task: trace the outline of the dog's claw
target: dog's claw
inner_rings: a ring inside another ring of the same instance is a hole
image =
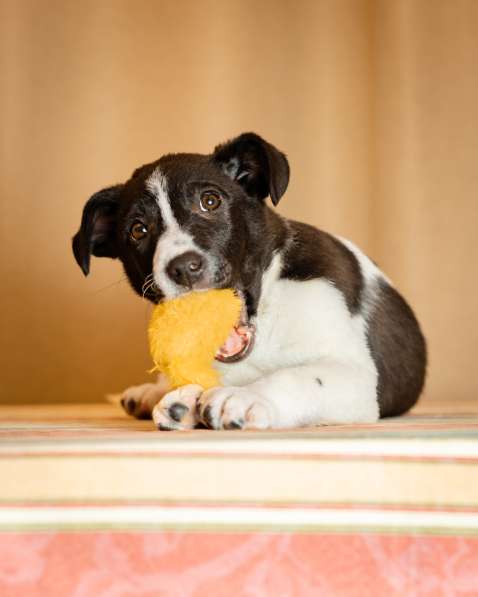
[[[201,415],[201,419],[205,424],[207,427],[212,428],[214,427],[214,421],[213,421],[211,405],[206,405],[206,406],[203,410]]]
[[[224,424],[224,429],[229,430],[241,429],[243,428],[245,423],[244,419],[240,419],[236,420],[233,420],[229,422]]]

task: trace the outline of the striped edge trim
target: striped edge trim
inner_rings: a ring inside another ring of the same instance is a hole
[[[20,532],[47,530],[53,531],[126,530],[154,531],[158,529],[184,531],[236,531],[327,532],[349,533],[365,532],[402,534],[465,535],[478,536],[478,515],[473,513],[455,512],[441,512],[386,511],[377,509],[359,510],[300,508],[291,509],[250,507],[246,508],[163,507],[153,506],[98,507],[85,508],[73,507],[13,507],[0,509],[0,531],[7,532],[15,531]]]
[[[115,440],[96,440],[16,441],[4,441],[0,447],[0,457],[51,455],[125,454],[130,456],[149,454],[201,456],[210,455],[249,455],[290,457],[295,456],[341,456],[352,457],[367,456],[372,458],[383,457],[414,458],[424,460],[428,458],[478,460],[478,441],[471,439],[408,439],[398,440],[382,439],[334,440],[325,438],[314,440],[286,440],[207,441],[188,441],[172,440],[159,442],[140,440],[127,441]]]
[[[67,500],[39,499],[15,501],[8,500],[0,502],[0,509],[21,508],[63,508],[67,509],[76,508],[86,508],[149,507],[182,509],[183,508],[231,508],[248,509],[252,508],[269,509],[338,510],[368,510],[417,512],[432,512],[449,513],[460,512],[472,514],[478,514],[478,504],[468,505],[426,504],[387,503],[377,502],[330,502],[318,503],[292,502],[281,500],[276,502],[269,500],[264,502],[256,501],[237,501],[231,500],[211,501],[198,499],[193,501],[186,500],[166,499],[157,500],[149,499],[140,500],[116,499],[101,499],[95,498],[90,501],[84,500]]]

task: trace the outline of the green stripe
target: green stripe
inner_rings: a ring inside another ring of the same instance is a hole
[[[149,442],[157,444],[181,441],[185,445],[189,442],[198,442],[205,441],[217,443],[237,444],[260,440],[266,442],[279,440],[284,442],[297,440],[311,442],[317,441],[321,442],[330,439],[368,439],[373,440],[377,439],[412,438],[422,439],[435,438],[440,439],[444,437],[453,439],[467,437],[474,439],[478,438],[478,428],[470,429],[408,429],[401,430],[391,429],[385,426],[375,429],[362,430],[352,428],[333,432],[329,431],[320,432],[320,428],[314,431],[290,432],[286,434],[272,432],[266,434],[258,432],[244,434],[239,431],[234,433],[237,437],[225,436],[224,432],[208,431],[202,436],[192,435],[188,438],[181,436],[181,440],[173,434],[170,438],[159,437],[160,433],[153,430],[138,433],[145,434],[141,437],[137,437],[132,431],[119,432],[112,437],[106,439],[102,434],[107,433],[108,429],[97,430],[98,436],[65,438],[53,437],[60,430],[47,428],[28,432],[33,435],[38,431],[48,431],[52,437],[27,438],[23,439],[8,437],[0,433],[1,442],[5,444],[10,442],[27,445],[35,445],[54,441],[58,444],[69,443],[85,444],[99,442],[106,444],[120,441],[137,442]],[[77,434],[86,433],[92,433],[85,429],[79,429]],[[331,429],[332,425],[326,428]]]
[[[148,533],[166,531],[170,531],[186,533],[267,533],[314,534],[346,534],[350,535],[369,534],[402,535],[448,536],[478,537],[478,529],[472,529],[448,527],[404,527],[364,525],[365,526],[351,525],[281,525],[277,524],[269,525],[254,525],[250,524],[236,525],[231,524],[223,525],[207,523],[197,524],[151,523],[147,525],[127,523],[122,524],[102,523],[68,524],[49,524],[12,525],[6,524],[0,526],[0,533],[59,532],[97,532],[101,531],[122,532],[135,532]]]
[[[37,453],[15,454],[0,453],[0,460],[41,459],[106,459],[144,459],[153,460],[175,459],[202,460],[206,463],[214,462],[219,459],[242,459],[253,464],[260,460],[264,460],[311,461],[315,458],[319,461],[326,460],[359,465],[360,463],[379,462],[384,466],[390,463],[411,464],[417,463],[429,466],[465,466],[478,467],[478,455],[470,458],[465,455],[455,456],[443,455],[425,456],[403,454],[397,455],[389,455],[378,452],[374,454],[333,453],[299,453],[251,453],[241,452],[231,453],[225,452],[221,453],[167,452],[149,452],[143,453],[113,452],[53,453]]]
[[[336,510],[339,505],[351,509],[355,506],[361,507],[382,508],[385,513],[391,508],[404,510],[406,511],[416,509],[434,512],[449,509],[453,512],[465,512],[471,509],[478,509],[478,502],[457,504],[450,502],[431,502],[367,501],[356,500],[350,501],[340,500],[336,502],[315,500],[307,501],[298,501],[268,498],[258,498],[257,500],[227,499],[216,500],[197,498],[160,498],[156,501],[150,498],[106,498],[90,498],[86,497],[82,499],[68,498],[57,498],[53,499],[35,498],[12,500],[0,498],[0,506],[5,507],[24,507],[42,505],[47,505],[53,508],[57,507],[75,505],[85,505],[85,507],[111,505],[111,507],[123,506],[127,507],[136,505],[140,507],[146,504],[159,507],[172,505],[176,506],[183,503],[188,507],[205,506],[209,505],[215,509],[229,506],[266,508],[271,505],[285,507],[289,505],[294,509],[302,506],[306,507],[315,506],[321,509],[331,508]]]

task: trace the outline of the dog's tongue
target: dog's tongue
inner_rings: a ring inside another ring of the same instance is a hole
[[[228,360],[238,355],[248,347],[250,340],[250,333],[248,327],[239,325],[233,328],[233,329],[224,343],[218,351],[216,355],[216,359],[221,360]]]
[[[223,345],[219,350],[226,356],[233,356],[242,350],[244,346],[244,336],[240,334],[237,328],[235,327],[228,337]]]

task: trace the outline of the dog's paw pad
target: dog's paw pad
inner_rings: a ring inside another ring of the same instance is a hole
[[[169,408],[168,413],[171,419],[177,422],[180,422],[189,409],[185,404],[178,402],[174,402]]]

